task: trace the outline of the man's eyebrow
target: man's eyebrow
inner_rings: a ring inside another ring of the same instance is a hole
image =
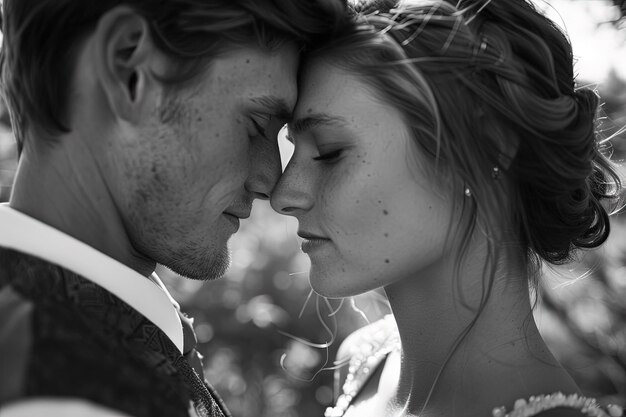
[[[289,128],[290,134],[300,134],[319,126],[345,126],[347,123],[346,119],[341,117],[324,114],[315,114],[295,120],[289,123]]]
[[[285,100],[281,98],[273,96],[264,96],[251,99],[253,103],[263,106],[271,116],[287,120],[291,118],[292,111]]]

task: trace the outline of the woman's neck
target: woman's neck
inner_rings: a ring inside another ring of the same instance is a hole
[[[516,399],[554,391],[577,392],[577,388],[567,373],[560,367],[547,348],[538,332],[533,319],[528,290],[528,281],[523,268],[499,268],[494,277],[494,283],[488,300],[478,314],[484,276],[482,265],[468,263],[464,265],[458,277],[454,278],[454,261],[443,260],[414,276],[385,288],[399,329],[402,346],[402,359],[399,388],[392,405],[393,415],[448,416],[460,415],[469,416],[491,415],[491,410],[498,406],[511,406]],[[470,256],[473,260],[482,258]]]

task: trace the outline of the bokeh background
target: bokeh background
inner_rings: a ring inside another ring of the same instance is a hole
[[[266,202],[256,202],[252,217],[241,225],[239,233],[231,239],[232,267],[223,279],[205,284],[180,278],[162,267],[158,271],[185,312],[194,317],[200,350],[205,356],[206,373],[221,394],[234,415],[268,417],[319,417],[332,401],[333,358],[340,343],[351,331],[386,314],[388,310],[382,294],[373,293],[341,301],[321,299],[311,292],[307,279],[308,259],[300,252],[295,220],[276,215]],[[545,266],[536,315],[541,331],[556,355],[571,372],[585,393],[602,401],[626,405],[626,213],[612,217],[612,236],[602,248],[581,254],[577,262],[558,268]],[[606,137],[612,137],[613,159],[621,164],[626,154],[626,34],[626,2],[622,0],[538,0],[537,5],[568,31],[573,44],[579,83],[596,88],[604,103],[601,129]],[[0,201],[8,201],[18,156],[5,109],[0,112]],[[289,145],[281,140],[284,164],[289,156]]]

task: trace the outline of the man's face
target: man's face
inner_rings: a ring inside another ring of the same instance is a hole
[[[241,47],[213,60],[205,75],[201,75],[192,87],[172,94],[171,102],[156,104],[154,113],[138,135],[124,144],[124,153],[118,162],[121,194],[117,201],[132,244],[141,255],[164,265],[182,275],[196,279],[210,279],[222,276],[229,264],[227,241],[239,226],[239,219],[249,217],[253,198],[268,197],[280,173],[280,163],[276,134],[295,105],[298,56],[295,45],[287,44],[272,52],[250,47]]]

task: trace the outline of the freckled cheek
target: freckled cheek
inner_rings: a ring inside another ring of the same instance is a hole
[[[207,176],[214,175],[212,182],[213,181],[217,183],[217,187],[224,189],[225,192],[236,192],[240,191],[247,177],[248,173],[247,159],[243,158],[232,158],[216,164],[212,171],[207,173]]]
[[[242,147],[228,146],[217,144],[212,140],[207,140],[201,152],[188,155],[188,162],[183,165],[182,169],[184,180],[183,186],[189,189],[193,188],[193,193],[206,199],[232,200],[232,195],[240,193],[247,176],[248,159],[246,149]],[[226,133],[222,131],[218,133],[213,133],[214,137],[224,137]]]
[[[358,170],[354,171],[347,168],[333,174],[327,180],[319,184],[317,188],[320,194],[318,200],[320,208],[320,217],[327,227],[332,228],[331,232],[340,236],[353,237],[369,235],[378,224],[383,216],[382,205],[378,203],[380,199],[380,189],[372,185],[366,174],[367,170]]]
[[[220,166],[231,169],[234,167],[238,167],[245,171],[248,164],[250,149],[250,142],[244,121],[240,119],[236,119],[231,123],[219,126],[207,126],[204,135],[204,144],[205,152],[210,155],[210,163],[215,166]]]

